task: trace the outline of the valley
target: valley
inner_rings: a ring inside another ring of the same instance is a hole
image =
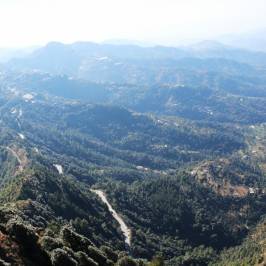
[[[162,47],[147,48],[135,47],[117,47],[113,45],[94,45],[89,43],[66,45],[53,43],[39,49],[28,58],[12,60],[2,67],[0,81],[0,264],[25,266],[44,265],[142,266],[165,265],[173,266],[182,265],[248,265],[262,265],[265,261],[266,169],[266,99],[265,74],[261,69],[266,63],[265,55],[244,51],[224,51],[225,55],[218,57],[211,54],[203,54]],[[57,65],[50,64],[51,52]],[[239,59],[245,53],[245,62]]]

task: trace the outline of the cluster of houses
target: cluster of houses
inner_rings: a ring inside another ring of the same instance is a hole
[[[255,188],[249,187],[249,194],[265,194],[266,193],[266,189],[264,188]]]

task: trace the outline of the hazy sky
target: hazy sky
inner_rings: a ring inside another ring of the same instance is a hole
[[[227,33],[245,31],[266,27],[266,0],[0,0],[0,47],[15,46],[22,46],[38,44],[43,44],[50,41],[74,42],[79,40],[90,41],[102,41],[106,39],[132,39],[164,44],[177,44],[180,39],[207,39]]]

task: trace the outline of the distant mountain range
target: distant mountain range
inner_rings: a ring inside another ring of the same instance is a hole
[[[237,48],[247,49],[249,50],[266,52],[266,28],[262,28],[264,29],[255,30],[248,32],[236,34],[230,34],[221,37],[217,40],[227,45],[229,45],[233,46]]]
[[[41,47],[37,46],[32,46],[34,47],[16,48],[0,48],[0,63],[4,63],[9,61],[10,59],[17,58],[21,58],[25,57],[29,55],[35,50]]]
[[[213,41],[206,41],[187,47],[177,48],[160,46],[148,47],[142,47],[134,45],[123,45],[101,44],[86,42],[81,42],[70,44],[54,43],[50,43],[36,50],[32,53],[22,58],[11,59],[4,67],[17,71],[36,71],[46,72],[57,75],[67,75],[71,77],[101,83],[120,83],[150,85],[158,83],[180,84],[182,77],[179,73],[187,69],[196,71],[195,76],[199,75],[199,70],[208,70],[208,73],[213,72],[221,72],[222,67],[224,72],[235,74],[254,68],[262,70],[266,68],[266,53],[258,52],[253,52],[246,50],[233,48]]]
[[[264,265],[266,261],[265,239],[266,229],[266,53],[248,50],[210,40],[183,47],[144,47],[122,41],[102,44],[83,42],[68,44],[53,42],[19,58],[13,58],[0,65],[0,265],[9,266],[87,266],[195,266]]]
[[[215,56],[222,56],[221,52],[227,51],[227,53],[234,51],[234,53],[240,52],[243,54],[250,52],[266,52],[266,28],[255,30],[248,32],[224,35],[208,40],[181,41],[186,44],[176,44],[175,47],[177,51],[175,52],[169,47],[165,48],[175,57],[181,52],[177,50],[183,51],[183,56],[189,56],[184,52],[195,52],[204,51],[204,55],[207,56],[209,51],[213,57],[215,52],[219,52]],[[143,48],[150,48],[158,46],[152,53],[147,55],[158,57],[160,53],[158,47],[162,49],[163,45],[157,45],[153,43],[143,41],[124,39],[108,39],[99,44],[88,42],[79,42],[69,46],[80,51],[81,45],[83,52],[93,52],[93,47],[100,46],[101,50],[113,55],[116,54],[111,46],[126,46],[128,49],[122,48],[122,54],[129,56],[131,48],[131,55],[137,51],[136,45]],[[6,62],[14,58],[19,58],[27,56],[40,47],[41,46],[31,46],[33,47],[17,48],[0,48],[0,63]],[[140,52],[139,55],[146,58],[146,53],[144,54]],[[49,47],[53,44],[55,49],[55,43],[51,43],[45,47]],[[168,57],[164,52],[160,57]]]

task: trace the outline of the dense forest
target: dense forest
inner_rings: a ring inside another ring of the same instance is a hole
[[[76,44],[71,47],[53,43],[40,49],[28,58],[13,60],[1,68],[0,87],[0,265],[89,265],[98,266],[227,265],[263,265],[265,258],[266,168],[266,101],[265,74],[262,69],[266,64],[265,54],[260,57],[255,53],[240,51],[245,54],[245,61],[235,50],[220,57],[209,55],[195,55],[191,52],[168,48],[117,47],[110,45]],[[125,242],[125,234],[121,222],[129,232],[129,243]],[[101,191],[108,201],[104,202],[94,191]],[[48,59],[51,53],[55,56],[53,65]],[[83,73],[78,71],[83,64]],[[127,55],[130,48],[132,56]]]

